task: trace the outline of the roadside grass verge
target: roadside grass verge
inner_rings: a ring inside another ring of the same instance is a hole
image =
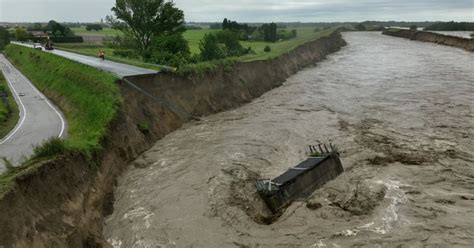
[[[7,171],[0,175],[0,198],[12,187],[15,178],[32,172],[41,166],[44,161],[54,158],[67,152],[79,152],[89,157],[101,150],[101,141],[105,136],[122,103],[122,99],[118,87],[115,82],[118,78],[113,75],[79,63],[51,54],[10,43],[5,50],[5,54],[9,59],[37,88],[54,101],[57,106],[61,108],[66,117],[68,124],[68,135],[66,139],[52,138],[48,140],[43,144],[34,148],[34,155],[19,167],[8,166]],[[5,164],[10,163],[4,159]]]
[[[86,154],[88,154],[100,148],[100,141],[107,134],[107,129],[120,107],[122,100],[117,86],[115,82],[118,78],[113,75],[79,63],[58,56],[33,49],[13,44],[9,44],[5,50],[5,53],[12,63],[26,76],[34,83],[36,87],[55,102],[61,109],[65,115],[68,122],[68,137],[65,141],[68,149],[78,150]]]
[[[6,102],[3,101],[3,99],[0,99],[0,139],[6,136],[15,126],[19,119],[19,111],[18,107],[6,80],[1,71],[0,72],[0,93],[3,92],[7,94]]]

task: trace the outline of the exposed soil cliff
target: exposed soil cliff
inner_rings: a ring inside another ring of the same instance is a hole
[[[102,237],[103,217],[112,211],[113,196],[112,192],[116,179],[131,161],[147,149],[157,140],[177,129],[192,118],[239,106],[282,84],[286,78],[303,68],[321,60],[328,54],[339,50],[346,43],[337,32],[329,37],[325,37],[301,46],[292,51],[273,60],[238,63],[230,67],[223,67],[201,75],[180,76],[172,74],[147,75],[127,78],[119,83],[124,100],[123,109],[110,128],[110,134],[104,141],[104,150],[95,156],[95,163],[78,154],[69,154],[55,160],[46,162],[35,172],[17,179],[14,188],[0,200],[0,247],[96,247],[109,246]],[[145,94],[130,85],[131,82],[144,90]]]
[[[462,48],[469,51],[474,51],[474,40],[465,38],[446,35],[429,32],[422,31],[408,30],[384,30],[383,34],[391,36],[398,37],[427,42],[431,42],[440,44]]]

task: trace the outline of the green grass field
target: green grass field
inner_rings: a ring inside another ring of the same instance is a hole
[[[18,121],[19,117],[19,112],[18,107],[11,92],[9,88],[6,80],[0,70],[0,92],[6,92],[8,96],[7,104],[4,104],[0,99],[0,139],[6,136],[15,126]]]
[[[242,41],[241,43],[244,48],[251,47],[254,54],[245,55],[241,57],[233,58],[237,61],[247,62],[257,60],[263,60],[276,57],[294,49],[303,44],[321,37],[326,36],[333,32],[335,29],[330,29],[314,32],[314,27],[306,27],[304,28],[296,28],[298,34],[296,38],[289,40],[274,43],[250,41]],[[152,69],[160,70],[160,66],[142,62],[140,59],[132,59],[119,57],[113,55],[113,50],[102,45],[83,43],[78,44],[57,44],[58,48],[69,51],[91,56],[96,56],[100,50],[105,50],[107,58],[114,61]],[[207,32],[216,32],[216,30],[206,29],[200,30],[189,30],[184,33],[184,37],[188,41],[190,49],[193,54],[199,54],[199,43]],[[91,31],[92,32],[104,34],[108,33],[112,33],[112,31],[103,29],[105,30],[99,32]],[[265,53],[264,49],[268,44],[271,48],[271,52]],[[83,29],[75,29],[79,31]]]
[[[330,34],[334,29],[323,30],[319,32],[314,32],[314,27],[307,28],[296,28],[298,35],[295,39],[272,43],[271,42],[251,41],[242,41],[241,43],[244,48],[251,47],[255,54],[251,54],[237,58],[236,57],[237,61],[246,61],[261,60],[270,58],[278,56],[292,50],[301,45],[308,42]],[[205,29],[203,30],[189,30],[185,32],[184,36],[186,40],[188,40],[191,52],[194,54],[199,54],[199,43],[206,33],[215,32],[215,30]],[[264,49],[268,44],[271,48],[271,52],[267,53],[264,52]]]

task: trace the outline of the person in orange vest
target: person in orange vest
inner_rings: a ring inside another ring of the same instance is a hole
[[[103,60],[105,60],[105,53],[102,49],[99,53],[99,57]]]

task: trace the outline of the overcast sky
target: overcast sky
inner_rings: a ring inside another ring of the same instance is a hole
[[[176,5],[185,11],[186,21],[220,21],[225,17],[242,22],[298,21],[307,22],[358,21],[371,20],[440,21],[474,21],[474,0],[175,0]],[[0,21],[21,22],[47,21],[52,19],[62,22],[88,22],[99,21],[109,13],[116,0],[0,0]]]

